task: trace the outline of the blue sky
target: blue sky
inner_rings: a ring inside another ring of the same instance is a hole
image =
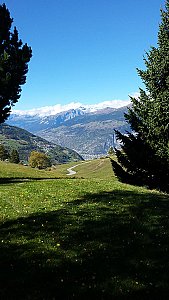
[[[18,109],[30,109],[59,104],[65,105],[71,102],[80,102],[86,104],[92,104],[116,99],[127,100],[129,95],[138,91],[141,81],[136,72],[136,68],[144,68],[143,55],[149,50],[151,45],[156,47],[158,27],[160,20],[160,8],[164,7],[164,0],[46,0],[7,0],[0,3],[5,2],[14,20],[14,24],[17,28],[22,41],[32,47],[33,56],[29,65],[29,71],[27,77],[27,83],[23,86],[21,97],[15,108]]]

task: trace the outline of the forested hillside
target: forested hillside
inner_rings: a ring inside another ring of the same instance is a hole
[[[62,147],[37,136],[32,134],[25,130],[14,126],[10,126],[5,124],[1,124],[0,127],[0,143],[4,145],[6,149],[10,152],[12,149],[16,149],[19,152],[20,160],[24,162],[27,162],[30,154],[32,150],[40,151],[46,153],[51,159],[52,163],[56,164],[59,163],[63,163],[71,161],[75,161],[82,160],[82,157],[77,153],[74,151],[68,148],[64,147]]]

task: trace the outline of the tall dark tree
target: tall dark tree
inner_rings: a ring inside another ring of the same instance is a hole
[[[10,162],[12,163],[16,163],[17,165],[20,161],[19,154],[17,150],[15,149],[13,149],[10,154]]]
[[[119,164],[112,161],[113,168],[117,176],[124,181],[127,181],[132,183],[143,184],[164,190],[169,190],[169,0],[166,0],[165,10],[161,10],[161,23],[159,27],[157,47],[152,47],[144,59],[145,63],[145,70],[141,70],[137,69],[139,75],[145,85],[145,91],[141,88],[139,99],[131,98],[132,104],[125,117],[132,129],[132,133],[127,133],[125,136],[116,130],[116,136],[121,142],[121,150],[116,150],[116,152]]]
[[[5,3],[0,6],[0,123],[4,122],[9,116],[11,111],[12,106],[17,102],[20,97],[21,90],[21,86],[26,82],[26,75],[28,71],[28,63],[32,55],[31,48],[26,44],[23,45],[21,40],[18,37],[18,32],[15,26],[13,32],[11,30],[13,20],[10,16],[9,10],[7,9]]]
[[[4,145],[2,144],[0,144],[0,160],[4,161],[4,160],[9,158],[9,154],[7,150],[6,150]]]

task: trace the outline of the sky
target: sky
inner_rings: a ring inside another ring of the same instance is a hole
[[[76,102],[87,105],[91,105],[107,101],[120,100],[123,105],[129,100],[129,95],[133,95],[139,91],[139,87],[143,87],[141,80],[137,73],[136,68],[144,69],[144,64],[143,57],[148,50],[149,52],[151,46],[156,46],[157,42],[158,27],[160,22],[160,8],[164,8],[165,0],[31,0],[27,1],[19,0],[5,0],[0,2],[5,3],[13,19],[13,24],[17,29],[19,33],[19,37],[32,48],[33,56],[29,64],[29,68],[26,84],[22,86],[22,91],[21,96],[18,102],[15,106],[15,110],[29,110],[44,107],[52,106],[65,107],[71,103],[75,105]]]

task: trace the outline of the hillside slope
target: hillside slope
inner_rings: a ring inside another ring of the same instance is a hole
[[[63,146],[66,146],[76,151],[86,159],[88,159],[106,154],[111,145],[114,147],[118,145],[115,136],[114,129],[117,129],[124,133],[125,131],[130,129],[124,118],[124,113],[128,109],[124,108],[114,110],[116,109],[109,108],[101,110],[96,112],[84,114],[65,121],[64,123],[59,126],[54,127],[45,129],[37,132],[37,135],[42,137],[50,141],[53,141]]]
[[[17,149],[19,153],[20,159],[22,161],[27,162],[31,151],[36,150],[34,151],[38,151],[45,152],[51,159],[52,163],[56,164],[57,163],[63,163],[71,161],[75,161],[82,160],[82,158],[79,154],[72,150],[68,148],[57,145],[42,138],[32,134],[25,130],[17,127],[4,124],[0,124],[0,143],[4,145],[9,152],[13,149]]]
[[[47,116],[33,115],[20,115],[12,114],[8,121],[9,124],[15,124],[30,131],[39,136],[62,146],[70,148],[76,151],[85,158],[89,158],[106,154],[110,146],[117,146],[117,142],[115,138],[114,129],[117,129],[124,133],[125,131],[130,129],[124,118],[124,114],[127,110],[127,107],[123,107],[118,109],[110,108],[106,108],[91,112],[86,111],[82,108],[74,109],[54,115]]]

